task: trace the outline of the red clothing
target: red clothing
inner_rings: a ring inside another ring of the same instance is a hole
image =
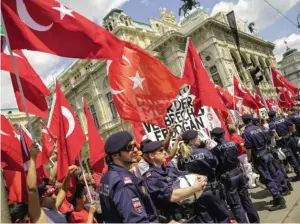
[[[236,133],[234,133],[230,135],[230,140],[234,142],[238,145],[238,156],[239,156],[246,153],[246,148],[243,146],[241,146],[242,142],[243,144],[244,142],[243,138]]]
[[[99,187],[100,182],[102,177],[102,174],[99,174],[95,172],[92,174],[93,179],[94,179],[96,184],[95,185],[95,186],[96,191]]]
[[[65,197],[64,201],[59,210],[62,214],[66,214],[65,213],[73,211],[73,205],[68,202],[66,198]]]
[[[71,214],[68,221],[70,223],[87,223],[88,217],[89,212],[84,209],[79,211],[74,210]],[[94,217],[93,222],[93,223],[97,223],[96,219]]]

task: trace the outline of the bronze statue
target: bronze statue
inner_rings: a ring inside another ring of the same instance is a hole
[[[255,24],[256,23],[252,22],[248,25],[248,28],[250,33],[254,33],[256,29],[255,28]]]
[[[183,1],[183,5],[179,10],[179,16],[181,15],[181,11],[185,12],[184,13],[184,17],[188,12],[188,11],[192,10],[194,6],[195,8],[200,7],[200,3],[195,0],[180,0]]]

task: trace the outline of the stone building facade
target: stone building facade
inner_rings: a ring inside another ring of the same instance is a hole
[[[160,9],[160,19],[149,18],[149,25],[135,21],[127,15],[122,10],[114,9],[104,17],[103,26],[121,39],[134,43],[147,50],[162,61],[176,76],[180,75],[182,68],[187,37],[192,39],[206,67],[215,83],[226,88],[230,88],[233,79],[232,74],[237,74],[248,89],[253,92],[252,81],[249,74],[242,65],[241,55],[239,55],[231,33],[224,13],[219,13],[210,18],[205,10],[199,8],[181,21],[177,23],[175,14],[164,9]],[[114,132],[122,130],[127,130],[132,131],[131,123],[121,120],[115,108],[108,81],[105,61],[97,60],[86,60],[80,59],[71,64],[58,78],[62,90],[68,99],[85,133],[87,133],[86,121],[83,109],[82,97],[86,99],[96,124],[102,137],[105,139]],[[239,28],[241,48],[241,54],[248,63],[265,68],[271,65],[277,67],[275,58],[272,52],[274,48],[274,44],[266,41],[256,35],[251,35],[246,32],[242,23],[239,23]],[[275,96],[275,92],[269,81],[271,75],[267,72],[263,74],[266,78],[261,85],[261,87],[266,97]],[[35,135],[40,137],[40,122],[35,118],[34,125],[36,131]],[[83,150],[84,157],[87,158],[87,150]],[[50,89],[54,94],[55,88],[53,84]],[[48,99],[50,106],[52,98]]]
[[[283,75],[298,88],[300,87],[300,51],[299,53],[297,49],[290,49],[287,45],[286,51],[283,55],[283,60],[278,63],[280,67],[279,67],[282,72]]]

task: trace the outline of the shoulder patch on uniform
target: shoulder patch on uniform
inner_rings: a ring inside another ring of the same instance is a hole
[[[132,181],[130,177],[124,177],[123,180],[124,184],[128,184],[132,183]]]
[[[133,198],[132,200],[133,206],[136,212],[140,214],[141,213],[143,212],[143,208],[139,198],[137,197],[138,198]]]

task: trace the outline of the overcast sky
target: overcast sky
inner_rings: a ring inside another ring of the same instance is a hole
[[[300,0],[227,0],[223,1],[219,0],[198,0],[203,8],[211,15],[213,15],[220,11],[228,12],[234,10],[237,17],[246,22],[255,22],[257,32],[266,40],[273,42],[275,45],[274,53],[278,61],[281,60],[282,56],[286,49],[284,42],[286,40],[290,48],[297,48],[300,52],[300,29],[296,27],[293,23],[297,24],[297,16],[300,12]],[[134,20],[148,23],[148,18],[159,18],[159,8],[164,7],[178,15],[178,10],[182,3],[180,0],[83,0],[60,0],[63,4],[96,22],[101,23],[103,17],[113,8],[120,8],[129,16]],[[42,78],[47,85],[53,81],[53,78],[60,74],[74,59],[64,58],[44,53],[27,51],[24,52],[31,64]],[[17,107],[10,79],[9,74],[1,71],[1,108],[13,108]],[[287,17],[293,22],[290,22],[269,5],[266,1],[282,12]]]

